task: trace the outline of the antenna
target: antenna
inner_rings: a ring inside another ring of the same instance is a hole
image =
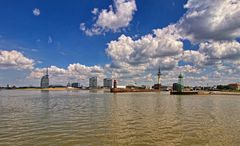
[[[46,74],[47,76],[48,74],[48,69],[47,67]]]
[[[162,74],[161,75],[160,65],[158,71],[157,77],[158,75],[158,84],[160,84],[160,77]]]
[[[160,67],[159,65],[158,74],[159,75],[161,75],[161,72]]]

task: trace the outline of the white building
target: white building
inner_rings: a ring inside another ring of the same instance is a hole
[[[43,88],[48,88],[49,86],[49,79],[48,70],[47,68],[46,75],[44,75],[41,79],[40,87]]]
[[[89,88],[97,88],[97,77],[92,77],[90,78],[89,79]]]
[[[105,78],[103,81],[103,87],[108,88],[112,88],[112,79],[108,78]]]

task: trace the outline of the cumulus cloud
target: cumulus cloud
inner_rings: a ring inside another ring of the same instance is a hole
[[[48,69],[51,81],[54,84],[65,84],[68,82],[78,82],[80,81],[82,85],[83,84],[87,85],[88,83],[88,78],[93,76],[97,76],[100,82],[103,80],[104,76],[104,71],[102,67],[100,66],[87,66],[77,63],[73,63],[75,64],[69,64],[69,65],[66,69],[57,67],[55,66],[50,66]],[[46,72],[47,68],[37,68],[33,70],[30,75],[29,78],[34,79],[40,79]]]
[[[127,63],[131,65],[135,65],[144,64],[148,63],[154,59],[168,57],[173,57],[177,56],[182,53],[183,49],[183,44],[179,37],[175,32],[174,26],[170,26],[163,29],[158,29],[154,30],[153,34],[149,34],[144,36],[137,40],[134,40],[130,37],[123,35],[120,36],[117,41],[112,41],[108,44],[108,48],[106,49],[106,53],[110,56],[114,63],[115,62],[122,62]]]
[[[186,14],[175,24],[173,24],[161,29],[155,29],[152,33],[135,40],[134,38],[122,34],[118,39],[110,42],[106,50],[107,55],[112,59],[112,63],[105,66],[111,71],[114,78],[119,78],[122,82],[128,80],[136,80],[141,76],[143,80],[149,74],[153,74],[159,66],[170,75],[165,76],[166,81],[173,81],[172,78],[181,72],[184,72],[189,78],[188,83],[195,83],[194,76],[198,83],[202,83],[208,79],[213,78],[212,73],[217,75],[224,70],[229,72],[224,72],[232,75],[237,72],[236,65],[238,63],[240,55],[239,52],[239,42],[234,39],[240,36],[239,30],[240,28],[239,13],[239,2],[235,0],[218,1],[216,0],[212,1],[208,0],[205,1],[189,0],[184,7],[188,9]],[[196,50],[183,50],[183,40],[188,39],[192,43],[196,43],[200,47]],[[185,65],[179,65],[180,61],[183,61]],[[89,30],[83,25],[87,33]],[[100,32],[97,29],[96,32]],[[228,79],[229,82],[232,79]]]
[[[162,78],[163,84],[171,85],[172,83],[177,81],[177,76],[181,71],[185,77],[185,83],[188,85],[204,85],[207,81],[211,84],[216,84],[236,81],[239,77],[240,67],[240,43],[236,40],[240,35],[240,2],[237,0],[207,0],[203,1],[195,0],[189,0],[185,6],[187,10],[186,14],[176,23],[160,29],[156,29],[151,33],[135,38],[122,34],[117,40],[113,40],[107,44],[106,53],[112,61],[104,66],[87,66],[77,63],[71,64],[66,68],[60,68],[52,65],[49,69],[52,83],[65,83],[69,81],[79,81],[88,85],[88,78],[92,76],[97,76],[101,82],[105,75],[111,75],[112,78],[117,80],[123,85],[131,83],[148,84],[152,85],[156,80],[156,75],[159,65],[163,73]],[[80,23],[80,30],[90,36],[103,34],[110,31],[117,32],[129,26],[137,9],[135,0],[114,0],[114,5],[110,5],[108,9],[99,10],[98,8],[93,8],[92,13],[96,19],[92,27],[88,28],[85,23]],[[37,68],[32,71],[30,77],[39,79],[45,72],[47,68]],[[183,40],[187,39],[193,44],[197,44],[199,48],[195,50],[184,50],[184,45]],[[12,65],[6,64],[1,66],[12,66],[16,67],[15,63],[8,61]],[[2,60],[6,60],[10,57],[1,60],[3,55],[0,55],[0,63],[4,64]],[[22,68],[32,68],[33,65],[27,65],[31,67],[25,67],[21,65]],[[52,42],[52,38],[49,37],[49,42]],[[33,61],[29,59],[29,62]]]
[[[224,41],[218,42],[214,41],[216,42],[209,42],[201,43],[200,46],[199,51],[201,52],[210,58],[214,59],[229,59],[231,60],[240,59],[240,43],[236,41]]]
[[[178,34],[174,25],[170,25],[167,27],[162,29],[158,29],[154,30],[152,34],[148,34],[136,40],[128,36],[122,35],[117,39],[119,40],[111,41],[108,45],[106,51],[107,55],[112,59],[112,63],[108,66],[110,67],[114,73],[113,77],[122,79],[126,78],[142,76],[143,77],[152,72],[156,73],[160,65],[162,70],[170,70],[177,66],[178,62],[182,55],[183,51],[183,43],[181,40],[181,36]]]
[[[114,0],[114,5],[110,5],[109,8],[110,9],[104,9],[99,12],[100,11],[96,8],[93,9],[92,12],[95,16],[96,15],[98,14],[97,19],[95,23],[92,27],[93,28],[86,28],[85,23],[81,23],[80,26],[80,30],[84,31],[86,34],[87,35],[91,36],[92,35],[97,35],[110,31],[116,32],[124,28],[128,27],[133,18],[133,16],[137,8],[135,0]]]
[[[193,41],[200,42],[198,41],[221,40],[232,40],[240,36],[240,1],[238,0],[206,0],[202,1],[198,0],[189,0],[185,6],[184,7],[188,9],[187,12],[180,21],[179,24],[179,28],[182,32],[184,37],[185,37]]]
[[[186,62],[187,63],[191,63],[191,65],[198,66],[203,66],[206,62],[206,56],[202,53],[201,53],[198,51],[191,50],[188,50],[184,51],[184,54],[182,60]]]
[[[36,8],[32,11],[33,13],[33,15],[38,16],[41,14],[40,11],[40,9]]]
[[[14,50],[10,51],[4,51],[0,50],[0,69],[32,69],[34,64],[34,61],[33,60],[26,57],[20,52]]]
[[[157,69],[159,64],[163,70],[167,70],[169,75],[172,73],[175,77],[180,72],[185,72],[193,81],[194,77],[198,78],[199,82],[204,82],[207,78],[211,78],[210,74],[218,74],[224,71],[220,66],[224,66],[224,70],[228,70],[229,75],[237,72],[237,68],[235,64],[239,62],[240,57],[239,50],[239,42],[235,40],[240,36],[240,22],[238,18],[240,17],[240,2],[236,0],[232,0],[220,1],[216,0],[212,1],[208,0],[204,1],[193,0],[189,0],[184,7],[188,9],[186,14],[175,24],[170,25],[164,28],[154,30],[153,34],[148,34],[136,40],[129,36],[122,35],[116,40],[110,42],[106,51],[107,55],[112,59],[112,63],[108,65],[114,72],[115,76],[122,79],[140,76],[144,77],[149,71],[153,74],[153,69]],[[183,50],[183,39],[189,40],[192,43],[196,44],[200,47],[196,50]],[[173,76],[166,76],[166,79],[172,81]],[[179,65],[179,61],[184,61],[185,65]]]

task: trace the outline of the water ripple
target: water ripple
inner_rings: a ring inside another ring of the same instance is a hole
[[[199,96],[170,96],[166,94],[144,93],[119,94],[101,93],[75,92],[51,92],[29,91],[1,91],[0,104],[0,145],[7,145],[26,146],[30,145],[41,146],[45,145],[58,146],[67,146],[118,145],[142,145],[146,146],[165,145],[223,145],[240,145],[240,136],[240,98],[232,96],[228,97],[222,96],[211,96],[207,97]]]

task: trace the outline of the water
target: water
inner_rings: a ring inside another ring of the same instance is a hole
[[[207,145],[215,146],[224,145],[228,146],[233,145],[240,145],[240,96],[172,96],[162,93],[126,93],[122,94],[100,93],[90,93],[87,91],[77,91],[73,92],[61,91],[54,92],[28,91],[2,91],[0,93],[0,146],[33,146],[44,146],[48,145],[55,146],[84,146],[107,145],[111,146],[118,145],[154,145],[181,145],[186,146],[191,145],[196,146]]]

